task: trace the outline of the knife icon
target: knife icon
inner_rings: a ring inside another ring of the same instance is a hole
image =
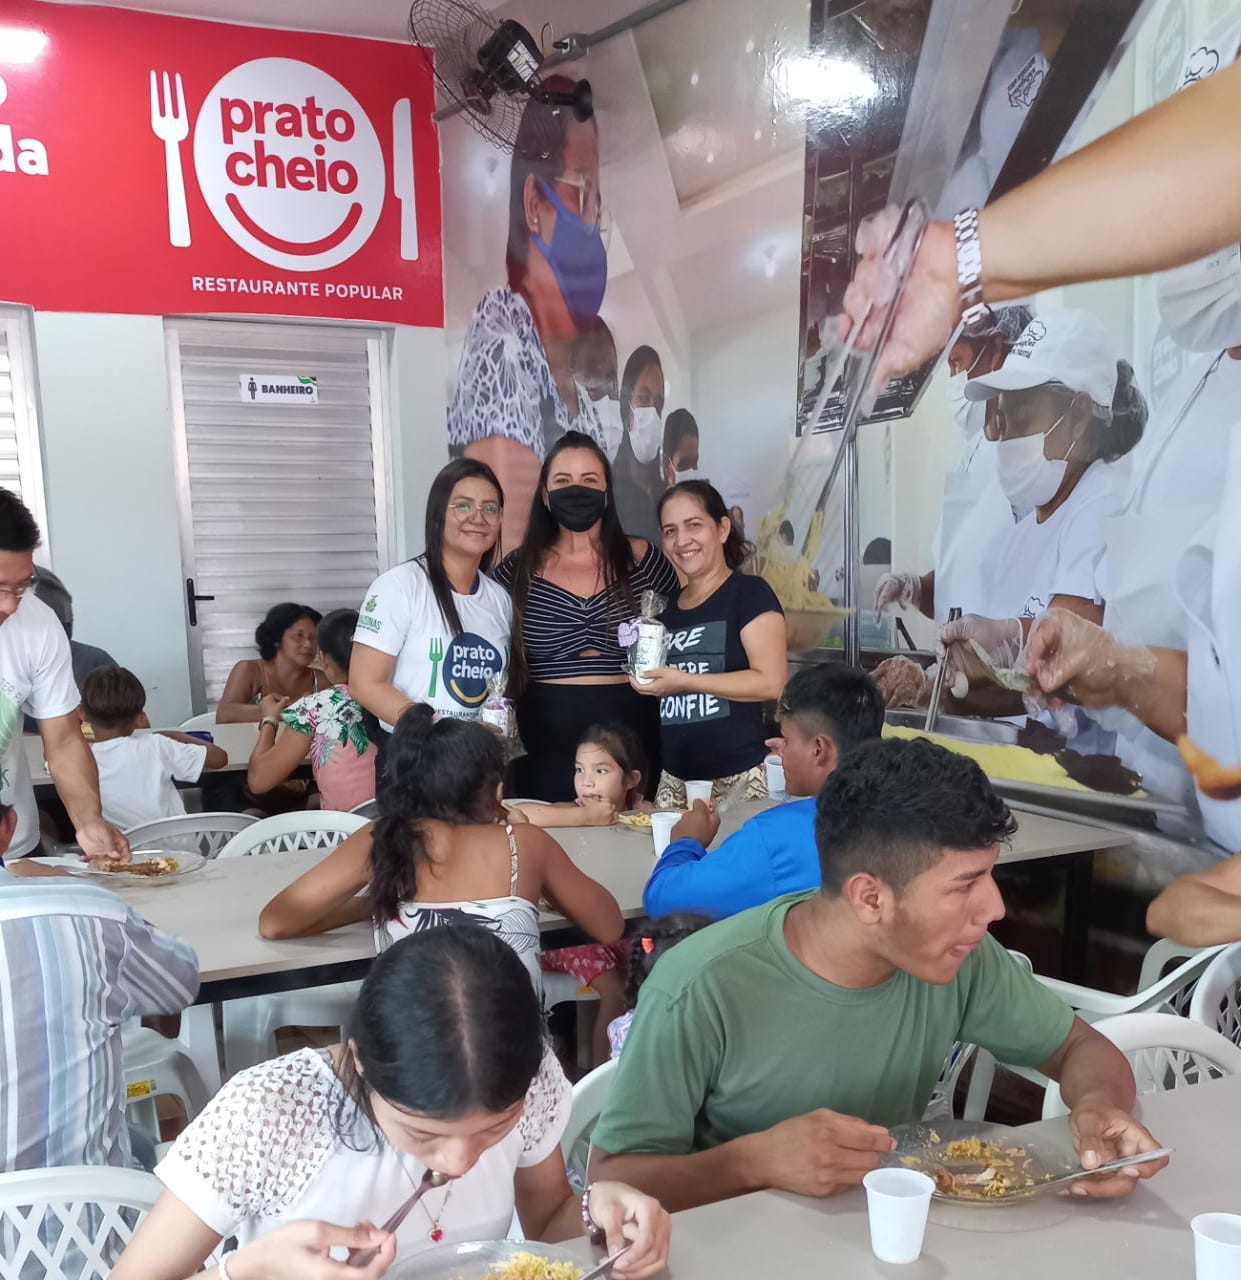
[[[401,205],[400,257],[411,262],[419,258],[417,219],[415,200],[414,158],[410,100],[406,98],[395,101],[393,109],[393,145],[392,168],[393,194]]]

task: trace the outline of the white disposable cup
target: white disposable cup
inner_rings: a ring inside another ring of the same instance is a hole
[[[764,761],[768,794],[772,799],[784,799],[786,795],[786,783],[783,763],[781,757],[773,754],[768,756]]]
[[[695,781],[685,781],[685,787],[688,807],[692,807],[695,802],[699,800],[709,804],[712,796],[713,784],[710,780],[697,780]]]
[[[930,1177],[914,1170],[901,1168],[881,1168],[868,1173],[862,1181],[866,1190],[872,1253],[882,1262],[898,1264],[912,1263],[920,1257],[934,1183]]]
[[[683,815],[676,811],[658,811],[651,814],[651,827],[655,856],[659,857],[667,847],[670,842],[672,831]]]
[[[1215,1212],[1202,1214],[1193,1218],[1190,1225],[1194,1235],[1196,1280],[1234,1280],[1241,1275],[1241,1215]]]

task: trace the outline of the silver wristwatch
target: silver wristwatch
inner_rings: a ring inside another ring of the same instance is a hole
[[[961,211],[954,217],[954,225],[959,292],[963,330],[968,333],[979,325],[989,314],[989,308],[983,300],[982,285],[982,259],[979,235],[979,213],[975,207]]]

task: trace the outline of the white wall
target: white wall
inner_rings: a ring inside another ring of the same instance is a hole
[[[34,319],[38,386],[49,525],[48,539],[54,566],[74,596],[76,638],[105,648],[140,677],[147,689],[152,722],[177,724],[191,712],[173,461],[173,430],[165,363],[163,322],[160,317],[37,313]]]
[[[74,595],[76,637],[100,646],[138,675],[148,690],[148,713],[154,724],[176,725],[191,714],[186,620],[174,469],[174,432],[161,317],[36,312],[33,324],[49,529],[45,532],[52,564]],[[425,500],[431,479],[446,460],[443,331],[402,326],[387,331],[388,375],[385,402],[389,447],[389,503],[398,560],[422,550]]]

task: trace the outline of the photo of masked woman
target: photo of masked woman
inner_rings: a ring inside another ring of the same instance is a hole
[[[552,444],[578,421],[581,409],[573,365],[573,350],[580,331],[597,316],[608,278],[600,191],[598,132],[594,113],[579,121],[573,109],[530,100],[524,109],[511,164],[505,287],[490,291],[480,300],[467,330],[446,426],[451,453],[477,459],[492,467],[506,495],[501,545],[516,546],[522,539],[541,464]],[[574,82],[559,75],[542,82],[548,90],[570,92]]]
[[[614,466],[617,507],[622,527],[632,536],[638,536],[658,545],[661,539],[656,506],[666,487],[662,456],[665,379],[659,355],[652,347],[643,345],[634,350],[626,363],[620,389],[620,407],[624,431]]]
[[[618,361],[614,338],[608,326],[601,317],[596,316],[582,327],[573,348],[573,370],[580,411],[576,428],[592,438],[603,450],[610,464],[615,462],[624,430],[620,411],[618,381]]]

